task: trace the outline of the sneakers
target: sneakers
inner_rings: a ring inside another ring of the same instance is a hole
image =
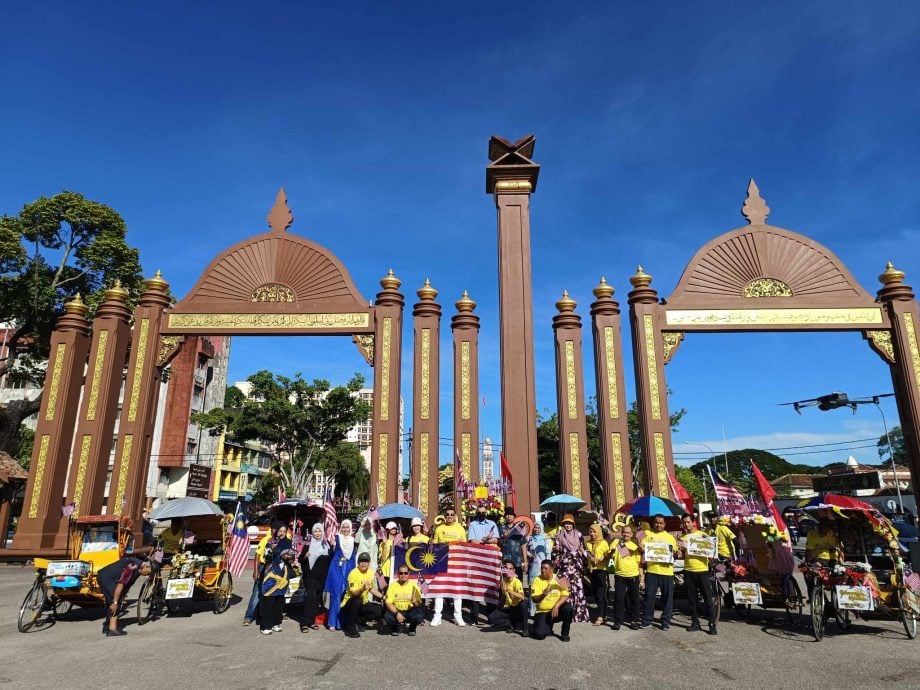
[[[629,627],[630,627],[631,630],[637,630],[641,627],[640,626],[639,624],[634,622],[635,623],[631,623]]]
[[[611,627],[613,631],[617,631],[621,629],[621,625],[619,624],[615,624]]]
[[[282,630],[282,627],[279,625],[277,625],[272,627],[272,631],[275,632],[279,632],[279,634]]]
[[[270,635],[272,634],[272,630],[264,629],[263,629],[260,631],[262,635]]]
[[[716,624],[713,623],[708,625],[708,634],[713,636],[717,635],[717,631]]]
[[[464,627],[467,625],[463,620],[461,617],[455,617],[455,624],[459,627]]]
[[[702,630],[701,629],[700,624],[697,622],[693,622],[687,629],[688,632],[693,632]]]
[[[640,628],[645,629],[652,627],[652,626],[651,622],[644,622],[639,625]]]
[[[568,635],[562,635],[560,639],[561,639],[562,642],[569,642],[570,640],[570,636]]]
[[[110,629],[106,632],[106,636],[112,637],[123,636],[127,635],[127,633],[124,629],[117,628],[115,631]]]
[[[251,625],[253,621],[246,619],[244,619],[243,624],[244,628],[245,626],[249,626]]]
[[[440,614],[435,614],[432,619],[431,622],[431,626],[435,627],[441,625],[442,621],[442,618]]]
[[[400,632],[398,627],[393,627],[390,632],[390,636],[394,636],[395,637],[399,636]]]
[[[670,624],[662,624],[661,626],[661,630],[664,631],[668,631],[670,628]]]
[[[345,636],[349,638],[360,638],[360,633],[356,630],[351,630],[349,631],[345,631]]]
[[[416,631],[414,628],[410,628],[407,633],[408,636],[416,636]]]

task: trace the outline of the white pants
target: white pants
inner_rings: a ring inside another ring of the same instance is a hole
[[[462,597],[451,597],[454,604],[454,616],[455,620],[462,620]],[[445,597],[436,597],[434,600],[434,615],[439,618],[441,618]]]

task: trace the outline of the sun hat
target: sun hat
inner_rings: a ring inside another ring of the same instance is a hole
[[[572,523],[574,526],[575,522],[574,516],[570,513],[566,513],[568,514],[565,514],[561,522],[563,524],[567,522]]]
[[[422,526],[423,522],[421,518],[417,517],[413,518],[412,518],[410,526],[417,526],[415,525]]]
[[[398,525],[395,522],[391,521],[386,524],[386,530],[397,529],[398,529]]]

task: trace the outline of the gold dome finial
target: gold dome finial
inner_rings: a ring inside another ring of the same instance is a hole
[[[65,313],[83,316],[88,312],[88,306],[83,301],[79,292],[72,299],[64,304]]]
[[[577,304],[569,295],[568,290],[563,290],[561,299],[556,302],[555,305],[557,309],[560,313],[564,313],[573,312]]]
[[[424,285],[416,291],[420,300],[427,301],[431,301],[435,300],[439,293],[436,289],[431,286],[430,280],[426,278]]]
[[[472,313],[476,306],[476,302],[469,297],[467,290],[464,290],[461,298],[455,304],[457,310],[462,313]]]
[[[146,288],[149,291],[165,293],[168,291],[169,285],[163,278],[160,270],[158,269],[155,273],[154,277],[145,280]]]
[[[614,287],[607,283],[606,279],[602,276],[599,284],[593,291],[593,293],[597,299],[607,299],[611,298],[615,291]]]
[[[122,285],[120,280],[116,279],[116,280],[112,288],[107,289],[104,293],[106,301],[116,301],[124,303],[127,299],[129,293]]]
[[[894,268],[893,263],[889,261],[886,266],[886,270],[878,276],[878,280],[885,285],[897,284],[902,283],[906,275],[905,272]]]
[[[634,288],[644,288],[649,286],[652,281],[652,276],[646,273],[641,265],[639,265],[635,274],[629,279]]]
[[[391,267],[385,277],[380,280],[380,284],[385,290],[389,289],[396,290],[401,286],[401,281],[396,277],[392,268]]]

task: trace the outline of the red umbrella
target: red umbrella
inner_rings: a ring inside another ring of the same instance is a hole
[[[820,494],[809,501],[804,507],[806,509],[835,508],[875,511],[875,507],[869,504],[852,497],[830,493]]]

